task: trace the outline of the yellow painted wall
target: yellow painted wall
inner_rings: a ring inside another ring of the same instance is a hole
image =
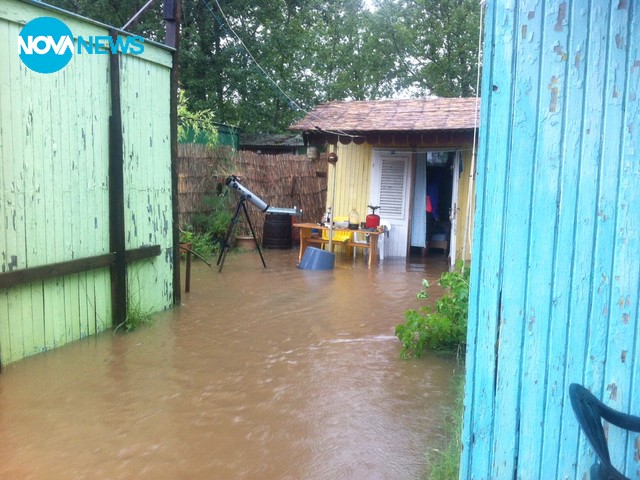
[[[472,159],[472,151],[470,146],[463,147],[462,155],[463,163],[463,171],[459,179],[458,204],[457,242],[456,249],[456,258],[461,259],[464,245],[466,242],[465,260],[471,260],[471,251],[473,228],[473,216],[475,204],[475,190],[472,191],[470,198],[471,202],[470,219],[467,219],[467,207],[469,203],[469,185],[474,183],[475,175],[470,179]],[[470,223],[469,228],[467,230],[467,223]]]
[[[360,222],[364,221],[368,212],[370,179],[373,148],[370,144],[356,145],[352,143],[348,145],[339,144],[329,148],[337,153],[339,159],[335,169],[336,174],[335,197],[334,206],[335,216],[347,216],[354,206],[360,215]],[[451,150],[462,149],[463,171],[459,179],[458,206],[458,216],[456,258],[461,258],[466,241],[466,249],[465,260],[471,260],[471,251],[475,192],[472,190],[471,201],[472,207],[471,211],[470,228],[467,232],[467,208],[469,197],[468,192],[471,181],[470,177],[472,158],[472,150],[471,145],[465,145],[458,147],[452,147]],[[329,166],[327,206],[331,204],[333,189],[333,167]],[[419,147],[419,150],[428,150],[429,146]]]
[[[338,144],[336,152],[339,160],[336,165],[335,201],[334,206],[335,216],[348,216],[352,209],[356,208],[360,216],[360,222],[365,221],[365,217],[369,212],[368,208],[372,152],[372,148],[370,144],[356,145],[352,143],[348,145]],[[329,165],[328,178],[327,206],[331,204],[333,189],[333,167]]]

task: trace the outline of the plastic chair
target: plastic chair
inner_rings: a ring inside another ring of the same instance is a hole
[[[573,410],[577,419],[599,460],[590,469],[590,480],[629,480],[612,465],[610,458],[608,445],[602,424],[602,420],[620,428],[640,433],[640,417],[619,412],[609,407],[599,400],[584,387],[578,384],[570,384],[569,394]]]
[[[385,237],[389,236],[391,229],[391,223],[387,221],[380,221],[380,225],[384,227],[384,233],[380,234],[378,238],[379,259],[382,260],[384,259],[385,249],[385,244],[386,242]]]
[[[368,244],[369,242],[369,234],[363,231],[353,231],[353,237],[351,241],[354,243],[363,244]],[[356,258],[358,248],[354,248],[353,251],[353,257]],[[364,256],[365,249],[363,247],[362,251]]]
[[[332,237],[332,252],[336,246],[341,246],[341,244],[351,241],[352,237],[352,231],[348,230],[347,232],[343,230],[339,231],[334,230]],[[322,238],[328,241],[329,237],[329,231],[323,229],[322,234]],[[336,222],[343,222],[348,221],[348,217],[335,217],[334,220]]]

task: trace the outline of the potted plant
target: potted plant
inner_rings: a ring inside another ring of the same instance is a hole
[[[235,244],[238,249],[245,251],[250,251],[255,250],[256,246],[256,239],[252,236],[250,227],[245,218],[241,216],[238,218],[238,222],[235,229]]]

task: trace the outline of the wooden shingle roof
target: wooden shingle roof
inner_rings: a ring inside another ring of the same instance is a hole
[[[304,118],[290,126],[289,129],[306,132],[317,131],[364,132],[418,132],[452,130],[473,130],[476,125],[476,119],[479,112],[479,102],[474,98],[424,98],[422,99],[330,102],[318,105]]]

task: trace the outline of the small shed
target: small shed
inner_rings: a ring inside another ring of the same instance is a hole
[[[240,133],[239,138],[239,150],[252,151],[256,153],[273,155],[286,154],[306,154],[306,148],[301,134],[267,134],[245,133]]]
[[[586,479],[595,460],[593,451],[580,430],[569,400],[569,384],[582,384],[614,409],[640,416],[640,140],[640,6],[637,1],[593,2],[567,2],[559,0],[506,2],[487,2],[475,226],[471,282],[461,479]],[[637,478],[640,467],[640,436],[611,427],[607,434],[613,463],[630,478]]]
[[[477,125],[479,100],[474,98],[425,98],[417,99],[335,102],[318,105],[304,118],[292,125],[289,129],[302,131],[306,143],[311,146],[331,145],[339,158],[336,169],[335,216],[347,215],[355,207],[363,220],[368,212],[367,205],[380,205],[380,217],[392,225],[385,256],[407,257],[413,250],[425,247],[426,235],[425,197],[428,178],[437,178],[440,185],[440,214],[448,243],[446,250],[452,264],[463,255],[470,260],[470,239],[463,234],[471,218],[469,212],[473,211],[473,158],[474,130]],[[333,186],[330,180],[327,198],[332,199]]]

